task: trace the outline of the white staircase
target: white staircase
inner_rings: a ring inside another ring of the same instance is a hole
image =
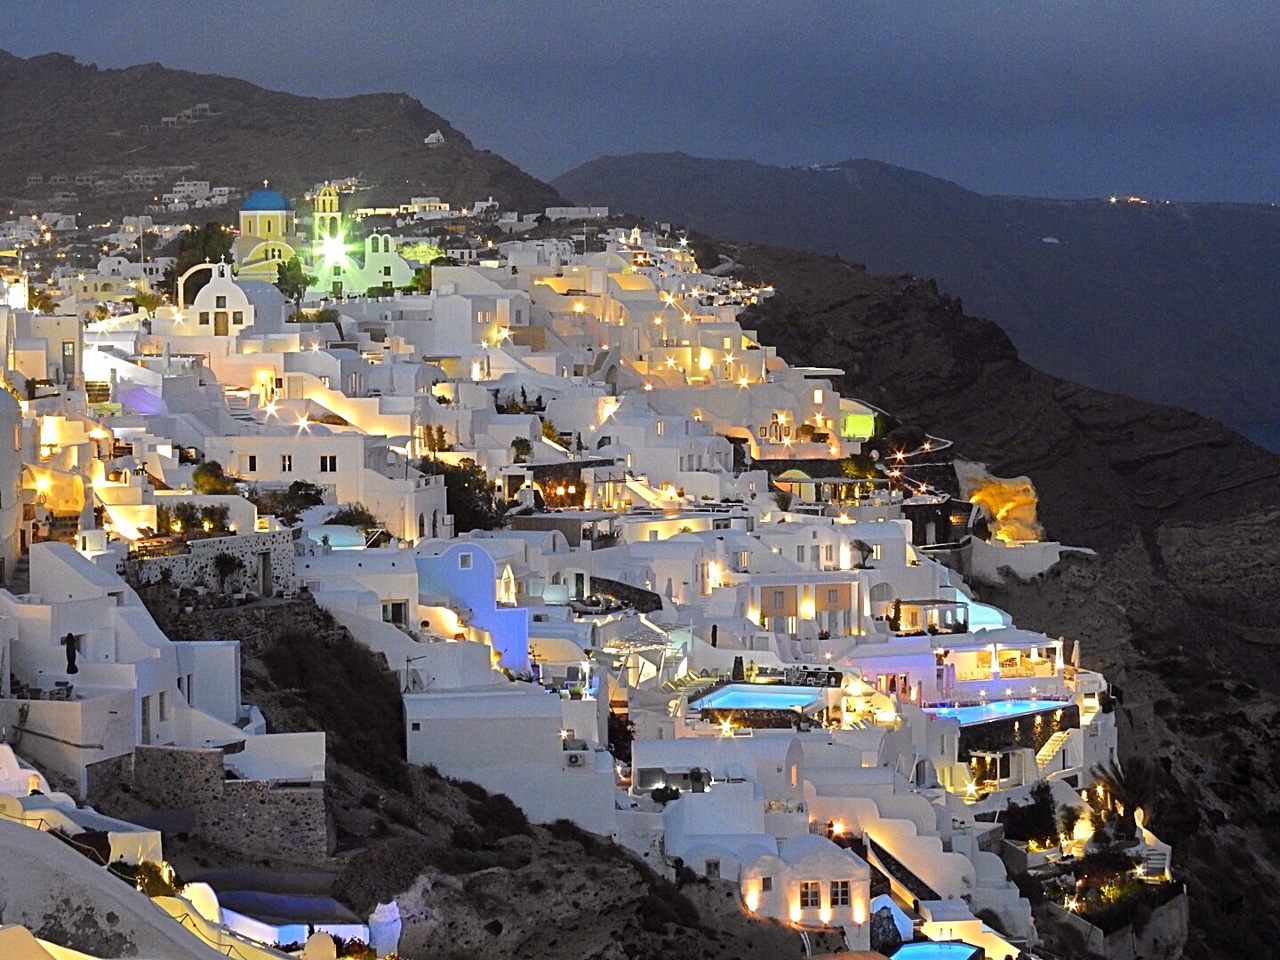
[[[1157,882],[1165,879],[1168,871],[1168,852],[1158,847],[1147,846],[1144,851],[1143,865],[1144,869],[1143,876],[1150,882]]]
[[[1039,750],[1036,757],[1038,768],[1042,773],[1058,754],[1071,731],[1058,731],[1053,734]]]

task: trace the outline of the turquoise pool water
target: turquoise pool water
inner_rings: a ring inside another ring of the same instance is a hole
[[[940,717],[958,718],[962,727],[996,720],[1016,718],[1021,716],[1056,710],[1068,704],[1064,701],[1033,699],[1012,699],[1003,701],[993,701],[986,704],[956,707],[943,707],[925,708],[927,712]]]
[[[982,950],[972,945],[961,942],[913,942],[904,944],[892,955],[894,960],[969,960],[982,956]]]
[[[690,705],[699,709],[744,710],[761,710],[772,709],[785,710],[798,707],[803,710],[822,699],[826,688],[775,684],[745,684],[732,684],[719,688],[694,701]]]

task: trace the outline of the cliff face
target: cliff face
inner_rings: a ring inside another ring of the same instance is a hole
[[[961,456],[986,461],[999,476],[1029,475],[1040,494],[1040,515],[1051,538],[1099,550],[1098,558],[1072,557],[1038,580],[984,591],[984,598],[1010,611],[1020,625],[1081,640],[1086,665],[1104,670],[1122,691],[1122,750],[1153,753],[1164,773],[1154,830],[1175,844],[1175,866],[1192,894],[1188,957],[1267,954],[1280,932],[1266,906],[1280,902],[1276,857],[1280,852],[1280,747],[1268,733],[1280,716],[1280,634],[1271,601],[1280,589],[1280,459],[1203,416],[1067,383],[1023,364],[1008,338],[994,324],[966,315],[958,301],[939,294],[934,283],[911,277],[878,277],[838,260],[766,248],[725,248],[735,259],[775,284],[778,292],[743,321],[793,363],[844,367],[844,390],[957,443]]]
[[[408,95],[387,93],[324,100],[267,90],[240,80],[169,69],[155,63],[106,71],[56,53],[27,59],[0,53],[0,124],[8,135],[0,143],[0,195],[19,205],[52,208],[50,197],[62,190],[79,194],[73,209],[133,213],[180,176],[250,190],[269,178],[274,187],[295,196],[320,181],[355,175],[370,185],[360,196],[360,205],[404,202],[414,195],[437,195],[459,206],[493,195],[504,207],[535,211],[563,201],[556,191],[492,152],[476,149],[458,129]],[[119,184],[108,189],[95,187],[93,181],[116,181],[129,171],[165,171],[158,187],[130,190]],[[422,141],[438,129],[445,141],[430,149]],[[182,120],[166,127],[165,117]],[[208,107],[187,117],[199,104]]]

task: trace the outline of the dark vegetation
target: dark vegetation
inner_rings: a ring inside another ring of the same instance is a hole
[[[183,174],[248,191],[260,189],[265,176],[272,187],[295,199],[319,181],[352,174],[364,178],[361,203],[396,204],[413,195],[437,195],[459,206],[491,194],[506,209],[533,211],[565,202],[557,192],[490,151],[478,149],[445,119],[404,94],[376,94],[334,99],[304,97],[264,89],[239,80],[169,69],[155,63],[120,69],[100,69],[54,53],[24,59],[0,51],[0,119],[12,134],[0,148],[0,194],[48,210],[50,195],[61,188],[47,183],[52,175],[89,173],[108,180],[140,167],[167,171],[175,181]],[[122,208],[134,210],[151,194],[99,195],[81,187],[77,208],[91,215],[119,216]],[[213,116],[175,129],[160,129],[160,120],[201,103],[209,103]],[[422,139],[439,129],[446,142],[427,149]],[[31,173],[43,173],[46,185],[28,188],[25,178]],[[208,212],[194,209],[187,216],[200,218]],[[226,216],[225,207],[207,211]]]
[[[470,459],[464,459],[456,465],[429,458],[419,461],[418,468],[427,475],[443,475],[446,487],[447,511],[454,516],[455,533],[464,533],[474,529],[491,530],[505,525],[507,512],[513,503],[500,497],[483,469]]]

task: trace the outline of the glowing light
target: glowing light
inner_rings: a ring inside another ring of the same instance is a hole
[[[342,258],[345,254],[346,250],[346,244],[345,239],[341,234],[335,237],[328,237],[322,240],[320,247],[321,256],[327,260],[334,260]]]
[[[867,915],[867,909],[865,904],[861,900],[857,900],[853,906],[852,917],[854,923],[860,925],[866,921]]]
[[[573,307],[574,312],[577,314],[581,314],[585,312],[585,305],[581,302],[576,302]]]
[[[832,836],[842,836],[845,832],[845,824],[841,821],[837,820],[832,823]]]
[[[561,740],[567,740],[570,735],[570,731],[563,728],[559,730],[559,735]]]
[[[36,478],[36,489],[41,493],[47,493],[51,488],[51,479],[46,475],[41,475]]]
[[[789,915],[791,921],[797,923],[802,919],[802,911],[798,902],[791,905]]]
[[[300,430],[309,430],[310,423],[309,418],[305,413],[304,415],[300,416],[297,422],[297,425]]]
[[[759,907],[760,896],[759,892],[754,886],[747,891],[744,899],[747,910],[753,913],[757,911]]]
[[[269,401],[265,406],[264,410],[267,416],[275,415],[277,411],[277,405],[275,401]]]
[[[832,911],[829,907],[820,909],[819,914],[820,920],[824,925],[829,924],[832,918]]]

